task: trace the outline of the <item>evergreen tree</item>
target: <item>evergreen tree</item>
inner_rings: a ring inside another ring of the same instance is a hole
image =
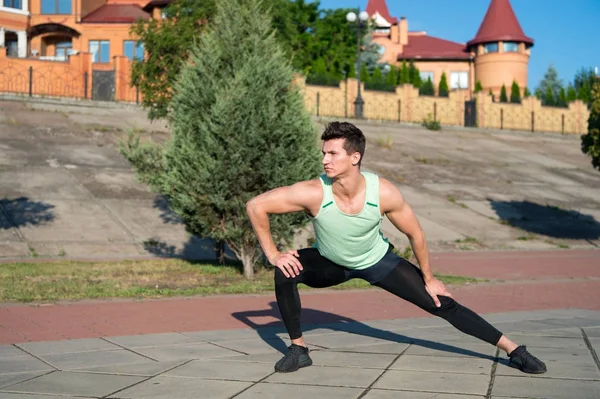
[[[588,121],[588,133],[581,137],[582,142],[581,146],[583,153],[591,157],[593,166],[600,171],[600,78],[596,78],[594,83],[590,92],[590,115]]]
[[[567,98],[565,90],[563,87],[561,87],[559,95],[557,102],[557,106],[563,107],[567,107]]]
[[[410,76],[410,71],[408,66],[405,60],[403,60],[402,63],[400,71],[399,84],[407,84],[411,83]]]
[[[512,86],[511,87],[511,91],[510,102],[513,103],[521,103],[521,98],[520,89],[516,80],[513,80]]]
[[[589,105],[590,104],[592,87],[597,77],[592,67],[586,68],[582,67],[576,74],[574,79],[574,83],[575,89],[577,93],[577,99],[581,100],[585,103]]]
[[[567,101],[570,102],[577,100],[577,94],[575,88],[572,86],[574,85],[569,84],[567,92]]]
[[[356,70],[354,62],[350,62],[348,65],[347,70],[347,78],[356,78]]]
[[[438,96],[443,97],[448,97],[449,95],[449,89],[445,72],[443,72],[440,81],[438,89]]]
[[[526,98],[531,96],[531,94],[528,88],[529,87],[525,87],[523,97]]]
[[[316,132],[309,112],[305,109],[303,96],[293,84],[293,68],[273,33],[269,13],[265,13],[260,0],[219,0],[213,24],[192,48],[190,62],[186,63],[176,84],[172,101],[171,136],[165,145],[141,144],[139,134],[130,133],[128,142],[122,144],[122,152],[133,165],[139,178],[166,197],[172,210],[183,218],[188,233],[225,242],[242,262],[245,276],[252,279],[255,263],[261,258],[261,249],[246,213],[246,202],[252,197],[267,190],[317,176],[321,168]],[[291,242],[294,231],[307,219],[301,213],[294,213],[270,218],[270,226],[275,243]]]
[[[422,83],[418,93],[421,95],[426,95],[431,96],[435,95],[435,92],[433,83],[430,77],[428,77],[426,81]]]
[[[499,101],[502,103],[504,103],[508,102],[508,100],[506,88],[504,84],[503,84],[501,88],[500,97]]]
[[[484,90],[483,89],[481,82],[478,80],[477,79],[475,86],[475,87],[474,93],[478,93]]]
[[[370,82],[371,83],[380,84],[384,82],[383,76],[380,68],[378,67],[374,69]]]
[[[414,87],[418,88],[420,87],[422,83],[419,71],[417,67],[414,64],[413,60],[409,60],[409,83],[411,83]]]
[[[537,88],[535,91],[535,95],[537,99],[542,100],[543,100],[544,95],[543,94],[540,88]]]
[[[556,103],[552,89],[549,85],[546,90],[546,92],[542,102],[543,105],[550,106],[554,106],[557,104]]]
[[[380,50],[380,46],[376,43],[372,41],[372,34],[367,34],[363,40],[363,48],[360,54],[361,65],[365,65],[371,76],[374,72],[374,71],[378,66],[381,56]]]
[[[490,89],[488,95],[492,97],[492,101],[495,102],[495,96],[492,90],[493,89]]]
[[[371,76],[369,73],[367,66],[364,64],[362,64],[360,71],[360,78],[361,82],[366,83],[367,83],[371,80]]]
[[[558,78],[558,73],[556,69],[553,64],[550,64],[542,80],[539,85],[540,92],[548,94],[548,89],[550,89],[552,93],[552,98],[557,98],[559,94],[560,90],[563,85],[562,80]]]
[[[386,77],[386,83],[390,86],[394,86],[394,88],[397,84],[397,67],[392,65]]]

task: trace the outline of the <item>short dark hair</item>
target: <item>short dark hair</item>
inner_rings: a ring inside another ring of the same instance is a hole
[[[346,122],[331,122],[326,127],[321,137],[322,141],[344,138],[345,142],[343,147],[349,155],[355,152],[359,152],[360,156],[359,167],[362,161],[365,151],[366,143],[366,139],[362,131],[353,124]]]

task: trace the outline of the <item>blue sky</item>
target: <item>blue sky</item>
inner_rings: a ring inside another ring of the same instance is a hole
[[[525,34],[534,40],[529,67],[528,86],[533,91],[538,85],[549,65],[554,64],[558,71],[559,77],[565,85],[573,80],[576,72],[582,67],[600,67],[600,0],[511,0],[511,4]],[[386,0],[391,15],[396,17],[405,16],[408,20],[409,31],[416,30],[425,30],[430,35],[461,43],[465,43],[475,37],[491,0]],[[321,8],[366,8],[367,0],[320,0]]]

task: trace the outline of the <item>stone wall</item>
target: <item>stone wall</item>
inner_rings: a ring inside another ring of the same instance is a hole
[[[477,126],[485,128],[582,134],[586,133],[589,114],[586,104],[579,100],[571,102],[567,108],[542,106],[541,101],[534,97],[524,98],[521,104],[515,104],[494,102],[490,96],[484,93],[477,93],[474,97],[477,110]],[[420,123],[429,116],[439,121],[443,125],[464,126],[465,102],[471,98],[467,90],[450,91],[449,97],[420,96],[417,89],[410,85],[399,85],[394,92],[387,92],[367,90],[361,84],[361,91],[364,102],[364,117],[373,120]],[[354,118],[354,103],[357,93],[357,79],[349,79],[340,83],[339,87],[333,87],[306,85],[301,77],[296,81],[305,96],[305,104],[313,115],[346,118]]]

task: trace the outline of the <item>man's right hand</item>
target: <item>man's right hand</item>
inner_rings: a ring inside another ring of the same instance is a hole
[[[291,250],[284,252],[277,252],[272,255],[268,258],[269,262],[274,266],[278,267],[287,278],[294,277],[300,274],[300,271],[304,269],[298,259],[299,257],[297,250]]]

